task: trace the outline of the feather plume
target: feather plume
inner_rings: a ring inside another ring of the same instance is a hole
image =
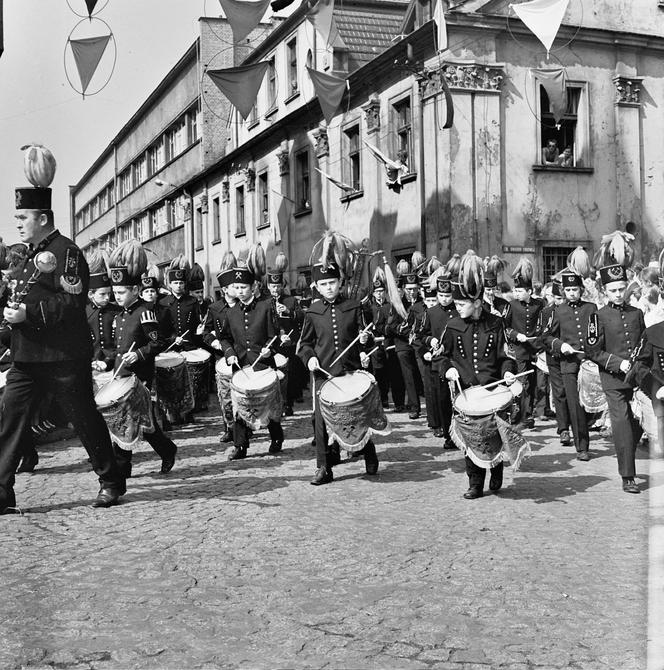
[[[446,268],[444,266],[440,266],[440,267],[434,270],[429,276],[428,280],[429,288],[436,291],[437,287],[438,280],[443,278],[447,276]]]
[[[247,268],[253,273],[256,280],[260,281],[264,276],[266,272],[266,259],[265,252],[260,242],[251,245],[248,251],[246,262]]]
[[[300,274],[296,281],[295,288],[304,294],[308,291],[309,286],[306,279],[305,275]]]
[[[230,250],[226,252],[222,258],[222,261],[220,267],[220,271],[224,271],[233,268],[237,266],[237,260],[235,254]]]
[[[426,266],[426,274],[429,276],[443,266],[440,260],[436,256],[432,256],[428,262]]]
[[[100,274],[108,272],[107,260],[102,251],[98,248],[95,248],[90,254],[88,258],[88,265],[90,274]]]
[[[594,257],[593,262],[596,267],[617,264],[627,268],[631,267],[634,259],[634,249],[632,245],[635,238],[631,234],[621,231],[614,231],[614,232],[603,236],[598,250]]]
[[[397,264],[396,269],[396,274],[400,277],[410,273],[410,264],[405,259],[401,259]]]
[[[470,250],[461,259],[459,271],[459,280],[467,296],[472,300],[476,300],[482,297],[484,289],[483,283],[484,269],[482,260],[476,255],[474,251]]]
[[[249,252],[249,248],[245,247],[238,252],[237,259],[237,267],[247,267],[247,260]]]
[[[486,271],[493,274],[497,277],[500,277],[505,270],[508,262],[494,254],[486,263]]]
[[[401,297],[399,293],[395,277],[389,264],[385,256],[383,258],[385,282],[387,290],[388,298],[392,306],[402,319],[407,320],[408,316]]]
[[[7,247],[1,237],[0,240],[0,270],[5,270],[8,266],[8,251]]]
[[[112,251],[109,261],[110,267],[126,267],[131,277],[139,277],[144,273],[147,268],[147,256],[144,249],[139,241],[134,239],[130,239],[122,243]]]
[[[205,281],[205,275],[202,267],[198,263],[194,263],[194,264],[191,270],[190,277],[190,282],[199,281]]]
[[[446,270],[448,275],[453,279],[458,276],[460,268],[461,262],[461,256],[458,254],[454,254],[448,261],[446,265]]]
[[[384,284],[385,284],[386,280],[384,269],[379,266],[375,269],[373,276],[372,282],[380,281]]]
[[[412,272],[417,272],[422,265],[426,262],[426,259],[420,251],[416,251],[412,253],[411,262]]]
[[[664,249],[663,249],[659,256],[659,266],[660,278],[664,279]]]
[[[288,268],[288,259],[283,252],[279,252],[276,257],[274,263],[274,272],[281,273],[285,272]]]
[[[577,246],[574,250],[568,257],[567,261],[569,269],[573,272],[585,278],[589,277],[592,270],[589,257],[587,253],[583,247]]]
[[[161,281],[161,272],[160,268],[156,265],[150,264],[147,269],[146,274],[149,277],[157,279],[157,281]]]
[[[511,275],[513,279],[521,278],[523,280],[528,283],[532,283],[533,275],[533,264],[529,259],[525,257],[521,257],[517,265]]]
[[[189,274],[191,271],[191,266],[189,261],[184,254],[180,254],[173,259],[172,259],[169,265],[169,270],[176,270],[174,269],[186,270]]]
[[[339,268],[343,279],[347,278],[351,275],[354,262],[354,245],[348,237],[336,232],[328,231],[323,238],[320,261],[325,269],[329,268],[332,262],[336,263]]]

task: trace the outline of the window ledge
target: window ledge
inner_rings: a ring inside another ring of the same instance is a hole
[[[402,184],[406,184],[416,180],[417,178],[417,172],[411,172],[401,177],[401,182]]]
[[[349,202],[353,200],[358,198],[363,197],[364,193],[363,190],[358,190],[343,196],[340,198],[340,202],[344,203]]]
[[[245,237],[246,235],[246,231],[242,231],[244,232],[236,232],[234,235],[235,238]]]
[[[531,168],[535,171],[548,172],[571,173],[593,174],[595,168],[589,167],[573,167],[551,166],[538,164],[534,164]]]
[[[250,130],[251,130],[260,124],[260,119],[255,119],[257,120],[250,121],[248,124],[247,129]]]
[[[278,110],[278,106],[275,106],[265,112],[264,117],[267,120],[275,114],[276,114]]]
[[[300,96],[300,94],[299,90],[296,90],[287,97],[285,101],[285,105],[289,103]]]
[[[217,238],[219,239],[216,239],[212,240],[211,244],[214,246],[219,244],[221,243],[221,239]]]
[[[198,246],[195,249],[196,252],[202,251],[204,250],[204,246],[202,245]]]
[[[270,222],[266,222],[256,226],[256,230],[261,230],[265,229],[270,228],[271,224]]]
[[[298,218],[304,216],[308,214],[311,214],[312,210],[311,208],[305,208],[307,209],[302,209],[297,211],[293,213],[294,218]]]

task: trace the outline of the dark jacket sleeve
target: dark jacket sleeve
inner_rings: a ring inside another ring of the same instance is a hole
[[[316,355],[315,352],[315,346],[317,338],[314,325],[310,315],[305,313],[300,342],[300,346],[298,354],[305,366],[307,365],[309,360]]]

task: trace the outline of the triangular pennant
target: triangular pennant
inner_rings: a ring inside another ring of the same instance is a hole
[[[516,5],[511,3],[510,6],[525,25],[530,29],[546,48],[548,54],[554,41],[569,3],[569,0],[532,0],[528,2]]]
[[[89,16],[91,18],[95,8],[98,2],[98,0],[85,0],[85,4],[86,4]]]
[[[70,40],[70,43],[80,78],[83,93],[84,95],[110,39],[110,35],[74,40]]]
[[[232,28],[234,41],[239,42],[246,38],[249,34],[260,22],[270,4],[270,0],[219,0],[226,17]]]
[[[321,35],[324,45],[328,46],[332,27],[334,6],[334,0],[314,0],[314,4],[310,7],[305,16],[318,32]]]
[[[433,16],[437,26],[437,44],[436,46],[437,52],[441,52],[447,49],[448,43],[447,30],[444,12],[443,0],[437,0]]]
[[[530,68],[531,76],[535,76],[547,92],[550,110],[554,117],[555,122],[558,123],[565,113],[566,107],[566,81],[564,68]]]
[[[207,74],[221,91],[236,108],[244,120],[248,117],[255,102],[269,64],[269,61],[261,61],[254,64],[218,70],[208,70]]]
[[[322,175],[327,178],[330,182],[345,192],[352,192],[356,190],[353,187],[345,183],[338,180],[327,173],[323,171],[316,167],[315,169]]]
[[[320,104],[325,120],[330,124],[342,99],[344,92],[347,87],[347,80],[331,75],[319,72],[307,66],[306,68],[313,83],[315,92]]]

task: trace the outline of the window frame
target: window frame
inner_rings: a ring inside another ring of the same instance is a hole
[[[361,124],[358,118],[347,124],[342,129],[342,161],[341,178],[343,182],[353,187],[354,191],[341,197],[342,200],[363,194],[362,166]],[[351,134],[357,136],[357,145],[355,149],[353,148]],[[355,165],[357,165],[357,180],[355,180]]]
[[[276,55],[274,53],[268,60],[268,68],[267,79],[268,83],[267,88],[267,96],[265,117],[268,117],[278,109],[278,85],[276,63]]]
[[[235,209],[236,213],[235,222],[235,237],[238,237],[246,235],[246,195],[244,185],[237,185],[235,188]]]
[[[390,100],[390,136],[391,140],[393,157],[397,158],[402,150],[401,136],[405,128],[407,133],[407,150],[408,156],[406,164],[408,169],[408,174],[415,174],[413,157],[414,151],[413,103],[413,94],[409,91]],[[409,111],[409,120],[407,124],[403,125],[400,124],[400,113],[399,108],[407,104]]]
[[[299,83],[298,58],[298,44],[297,35],[294,35],[291,39],[286,42],[286,48],[287,94],[286,102],[288,102],[300,94]]]
[[[294,152],[295,190],[295,209],[294,216],[305,214],[311,212],[311,152],[309,147],[304,147]],[[300,166],[305,163],[300,158],[306,154],[306,174],[300,171]],[[306,178],[306,188],[303,186]]]
[[[213,237],[212,244],[214,244],[221,241],[221,213],[220,196],[219,195],[212,197],[212,225]]]

